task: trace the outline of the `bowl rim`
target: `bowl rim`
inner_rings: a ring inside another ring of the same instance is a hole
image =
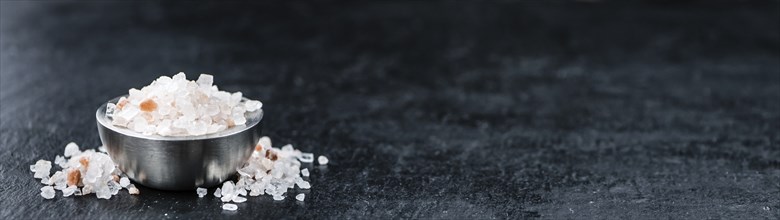
[[[105,110],[108,103],[114,103],[121,98],[129,95],[122,95],[105,102],[99,106],[96,112],[96,119],[99,125],[121,134],[128,136],[142,139],[162,141],[180,141],[203,140],[221,138],[243,132],[256,126],[263,120],[264,112],[262,108],[252,112],[244,113],[248,114],[247,121],[244,125],[238,125],[216,133],[194,136],[163,136],[155,134],[156,135],[146,135],[126,128],[114,126],[105,114]],[[242,101],[248,101],[247,97],[242,97]]]

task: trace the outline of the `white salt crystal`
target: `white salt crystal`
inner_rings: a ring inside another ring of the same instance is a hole
[[[266,136],[264,136],[260,138],[258,142],[258,145],[261,145],[264,149],[268,149],[272,148],[272,143],[270,138]]]
[[[50,186],[46,186],[40,189],[41,191],[40,195],[46,199],[53,199],[55,196],[55,192],[53,187]]]
[[[329,161],[327,157],[320,155],[322,156],[319,156],[317,160],[320,165],[327,165]]]
[[[254,100],[249,100],[245,102],[245,107],[246,111],[253,112],[257,110],[262,108],[263,105],[262,102]]]
[[[284,145],[282,148],[281,147],[282,151],[287,152],[292,152],[294,149],[292,145],[291,144],[286,144],[288,145]]]
[[[134,184],[131,184],[127,186],[128,193],[132,195],[136,195],[141,193],[140,192],[139,189],[136,188]]]
[[[87,195],[93,193],[93,186],[91,185],[85,185],[82,189],[82,195]]]
[[[218,198],[222,196],[221,193],[221,189],[219,188],[217,188],[214,193],[213,195]]]
[[[64,151],[64,156],[66,157],[70,157],[77,154],[79,154],[82,152],[79,150],[79,146],[76,143],[72,142],[71,142],[67,144]]]
[[[282,199],[286,198],[280,195],[273,195],[273,199],[278,201],[280,200],[284,200]]]
[[[306,196],[302,193],[299,194],[295,196],[296,200],[300,201],[304,201],[305,197]]]
[[[99,148],[98,146],[98,151],[101,152],[105,153],[107,152],[107,148],[104,146],[100,146]]]
[[[54,163],[62,168],[67,168],[67,161],[64,156],[56,155],[55,158]]]
[[[196,190],[196,194],[197,193],[199,198],[202,198],[207,195],[207,189],[198,187]]]
[[[51,167],[51,163],[50,161],[42,160],[38,160],[35,165],[34,169],[35,175],[34,173],[34,178],[44,178],[44,177],[48,178],[50,173]]]
[[[64,197],[68,197],[74,194],[78,189],[78,187],[74,186],[70,186],[72,187],[68,187],[62,190],[63,194]]]
[[[200,75],[196,82],[199,85],[202,87],[206,87],[210,88],[212,86],[213,82],[213,76],[208,74],[200,74]]]
[[[313,153],[301,153],[300,157],[297,158],[302,162],[307,163],[312,163],[314,161],[314,157]]]
[[[229,203],[225,204],[222,207],[223,210],[234,211],[238,209],[237,205]]]
[[[52,185],[51,181],[50,183],[50,178],[46,176],[42,177],[40,182],[43,184],[48,185]]]
[[[301,181],[297,183],[296,184],[302,189],[307,189],[311,188],[311,186],[309,182],[305,181]]]
[[[307,168],[305,168],[301,170],[301,175],[305,177],[308,177],[310,174]]]
[[[245,197],[237,196],[231,200],[236,203],[242,203],[247,201],[247,199]]]
[[[112,103],[108,103],[106,107],[106,116],[109,117],[113,117],[113,115],[116,109],[116,104]]]
[[[96,188],[95,191],[97,198],[102,199],[110,199],[112,195],[111,192],[111,191],[108,186],[102,186],[101,184],[101,187]]]
[[[129,184],[130,186],[130,182],[129,178],[125,177],[122,177],[119,182],[119,185],[124,188],[126,188]]]

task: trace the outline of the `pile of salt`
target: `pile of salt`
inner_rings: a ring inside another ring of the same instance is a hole
[[[149,85],[139,89],[129,89],[129,97],[122,97],[115,103],[109,103],[106,108],[106,115],[112,119],[112,125],[123,127],[148,135],[175,136],[193,136],[210,134],[225,130],[230,127],[244,125],[246,122],[245,113],[259,110],[263,106],[260,101],[252,100],[242,101],[242,92],[229,93],[219,90],[217,86],[213,85],[213,76],[202,73],[196,81],[188,81],[184,73],[178,73],[172,77],[164,76],[160,77]]]

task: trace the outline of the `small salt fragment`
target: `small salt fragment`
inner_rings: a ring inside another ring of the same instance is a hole
[[[196,194],[197,193],[199,198],[202,198],[207,195],[207,189],[198,187],[196,190]]]
[[[295,196],[296,200],[300,201],[304,201],[305,197],[306,196],[302,193],[299,194]]]
[[[217,188],[213,194],[214,196],[218,198],[222,196],[221,193],[221,188]]]
[[[115,112],[117,107],[116,104],[112,103],[108,103],[106,107],[106,116],[110,118],[113,117],[114,112]]]
[[[308,177],[310,174],[307,168],[305,168],[301,170],[301,175],[305,177]]]
[[[301,153],[301,154],[298,158],[299,161],[306,163],[312,163],[314,160],[314,154],[312,153]]]
[[[279,195],[273,195],[273,199],[277,201],[282,200],[286,197]]]
[[[43,177],[42,177],[40,182],[43,184],[48,185],[52,185],[51,181],[50,183],[50,178],[45,176]]]
[[[74,186],[70,186],[72,187],[68,187],[62,190],[63,194],[63,197],[68,197],[74,194],[78,189],[78,187]]]
[[[134,195],[140,194],[140,192],[138,188],[136,188],[134,184],[131,184],[127,186],[127,191],[128,189],[129,194]]]
[[[327,157],[320,155],[322,156],[319,156],[317,160],[320,165],[327,165],[329,161]]]
[[[281,147],[282,151],[287,152],[293,152],[294,150],[293,146],[291,144],[286,144],[288,145],[284,145],[282,148]]]
[[[68,167],[67,160],[65,157],[58,155],[54,157],[56,158],[55,159],[54,163],[64,169]]]
[[[50,161],[42,160],[38,160],[34,166],[34,170],[35,174],[34,173],[34,178],[40,178],[49,177],[51,168],[51,163]]]
[[[213,82],[213,76],[208,74],[200,74],[200,75],[196,82],[199,86],[204,87],[210,88],[212,86]]]
[[[311,186],[309,182],[305,181],[300,181],[302,182],[296,183],[301,189],[307,189],[311,188]]]
[[[93,193],[93,186],[91,185],[84,185],[84,187],[82,189],[82,193],[83,195],[87,195]]]
[[[231,200],[236,203],[242,203],[247,201],[247,199],[245,197],[237,196]]]
[[[222,207],[223,210],[234,211],[238,209],[237,205],[236,204],[226,203],[228,204],[224,204]]]
[[[122,177],[119,182],[119,185],[124,188],[127,188],[129,184],[130,186],[130,182],[129,178],[125,177]]]
[[[81,152],[77,144],[73,142],[71,142],[67,144],[64,151],[64,156],[66,157],[70,157],[74,155],[82,153]]]
[[[46,186],[40,189],[41,191],[40,195],[46,199],[53,199],[55,196],[55,191],[53,187],[49,186]]]
[[[101,152],[105,153],[107,152],[107,148],[104,146],[100,146],[99,148],[98,146],[98,151]]]

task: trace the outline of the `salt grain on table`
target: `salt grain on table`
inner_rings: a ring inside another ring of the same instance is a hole
[[[237,205],[228,203],[226,205],[225,203],[222,207],[223,210],[234,211],[238,209]]]
[[[318,159],[318,163],[321,165],[327,165],[329,161],[327,157],[323,156],[319,156]]]

